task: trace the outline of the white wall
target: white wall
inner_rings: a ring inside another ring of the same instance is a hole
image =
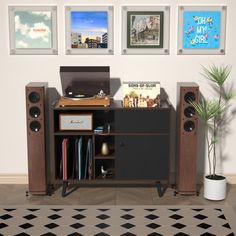
[[[50,86],[55,87],[61,92],[59,76],[59,66],[64,65],[109,65],[111,68],[111,77],[119,78],[122,80],[155,80],[160,81],[162,86],[167,92],[172,103],[176,105],[176,81],[194,81],[198,83],[203,94],[210,96],[206,83],[199,74],[202,65],[206,66],[212,63],[233,65],[231,77],[236,79],[236,45],[235,41],[236,35],[235,27],[236,17],[236,0],[175,0],[93,0],[9,0],[7,1],[0,1],[0,23],[1,27],[0,36],[0,98],[1,104],[0,127],[0,174],[23,174],[27,173],[26,119],[25,106],[25,95],[24,90],[27,83],[31,81],[48,81]],[[180,4],[225,4],[228,6],[227,29],[226,52],[226,56],[177,56],[176,52],[177,44],[177,6]],[[115,54],[111,56],[66,56],[64,52],[64,5],[71,5],[79,4],[86,5],[105,5],[109,4],[114,5],[115,15],[115,33],[114,38],[115,50]],[[59,55],[55,56],[9,56],[8,5],[25,5],[48,5],[53,4],[58,6],[58,29]],[[171,6],[170,49],[171,53],[167,56],[150,55],[126,56],[122,56],[120,52],[121,46],[121,6],[127,4],[141,4],[145,5],[160,4],[166,4]],[[225,140],[225,148],[224,153],[227,158],[223,164],[223,172],[226,174],[236,174],[235,139],[236,141],[236,119],[231,124],[230,133]],[[120,90],[116,95],[117,99],[121,98]]]

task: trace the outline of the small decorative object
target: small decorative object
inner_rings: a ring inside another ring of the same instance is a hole
[[[231,71],[231,68],[227,66],[222,66],[218,67],[214,65],[209,68],[202,67],[204,72],[203,74],[205,78],[209,80],[212,84],[214,91],[216,91],[216,99],[211,100],[207,100],[203,98],[199,103],[194,102],[191,103],[199,117],[203,122],[205,126],[205,133],[207,148],[207,153],[209,172],[205,177],[204,184],[204,198],[211,200],[221,200],[225,199],[226,195],[226,178],[222,175],[216,173],[217,164],[219,164],[217,156],[222,154],[217,152],[217,146],[219,142],[220,137],[225,137],[227,133],[223,131],[225,131],[230,120],[228,110],[231,104],[231,100],[235,97],[235,92],[232,91],[232,86],[225,84]]]
[[[57,17],[57,6],[9,6],[9,20],[10,42],[10,54],[14,55],[19,54],[58,54],[57,45],[57,25],[56,21]]]
[[[113,54],[113,6],[68,6],[66,8],[66,54],[70,55],[73,54]]]
[[[156,6],[144,7],[138,6],[124,6],[122,9],[123,19],[123,23],[122,50],[122,54],[169,54],[169,18],[170,6]]]
[[[122,89],[123,87],[123,107],[151,107],[159,107],[160,105],[160,83],[158,82],[123,82]]]
[[[109,149],[108,144],[109,143],[103,142],[101,148],[101,154],[104,155],[108,155],[109,153]]]
[[[226,16],[227,6],[179,6],[179,20],[178,43],[178,54],[225,54],[225,46]]]
[[[101,166],[101,173],[103,178],[105,178],[108,172],[106,169],[105,171],[103,166]]]

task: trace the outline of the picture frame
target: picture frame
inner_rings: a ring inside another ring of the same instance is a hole
[[[66,6],[65,9],[66,33],[66,39],[65,37],[66,47],[66,55],[97,55],[101,54],[106,55],[114,55],[113,42],[113,6]]]
[[[58,54],[57,35],[57,6],[8,6],[9,20],[9,28],[10,50],[10,55],[42,55],[40,54],[56,55]]]
[[[169,55],[169,41],[170,19],[170,6],[122,6],[122,55],[137,54],[156,54]]]
[[[226,6],[179,6],[178,32],[178,45],[177,54],[180,55],[225,55],[226,24],[227,8]]]

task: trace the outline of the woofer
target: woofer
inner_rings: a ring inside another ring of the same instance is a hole
[[[31,92],[28,97],[28,98],[31,103],[38,103],[40,101],[40,97],[39,93],[35,92]]]
[[[191,106],[186,108],[185,107],[184,113],[186,117],[190,118],[194,116],[195,114],[195,108]]]
[[[33,107],[31,107],[29,111],[30,116],[36,118],[40,116],[41,112],[39,108],[35,106]]]
[[[41,124],[37,121],[33,121],[30,123],[30,127],[31,131],[35,132],[39,132],[41,128]]]
[[[192,132],[195,128],[195,126],[194,122],[190,121],[188,121],[184,123],[184,130],[188,132]]]
[[[194,93],[192,92],[187,92],[184,97],[185,102],[189,103],[195,101],[196,99],[196,97]]]

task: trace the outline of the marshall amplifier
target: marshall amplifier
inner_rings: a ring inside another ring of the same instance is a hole
[[[93,119],[92,113],[88,113],[90,114],[60,114],[59,121],[59,129],[63,131],[65,130],[76,131],[90,131],[93,129],[92,124]]]

